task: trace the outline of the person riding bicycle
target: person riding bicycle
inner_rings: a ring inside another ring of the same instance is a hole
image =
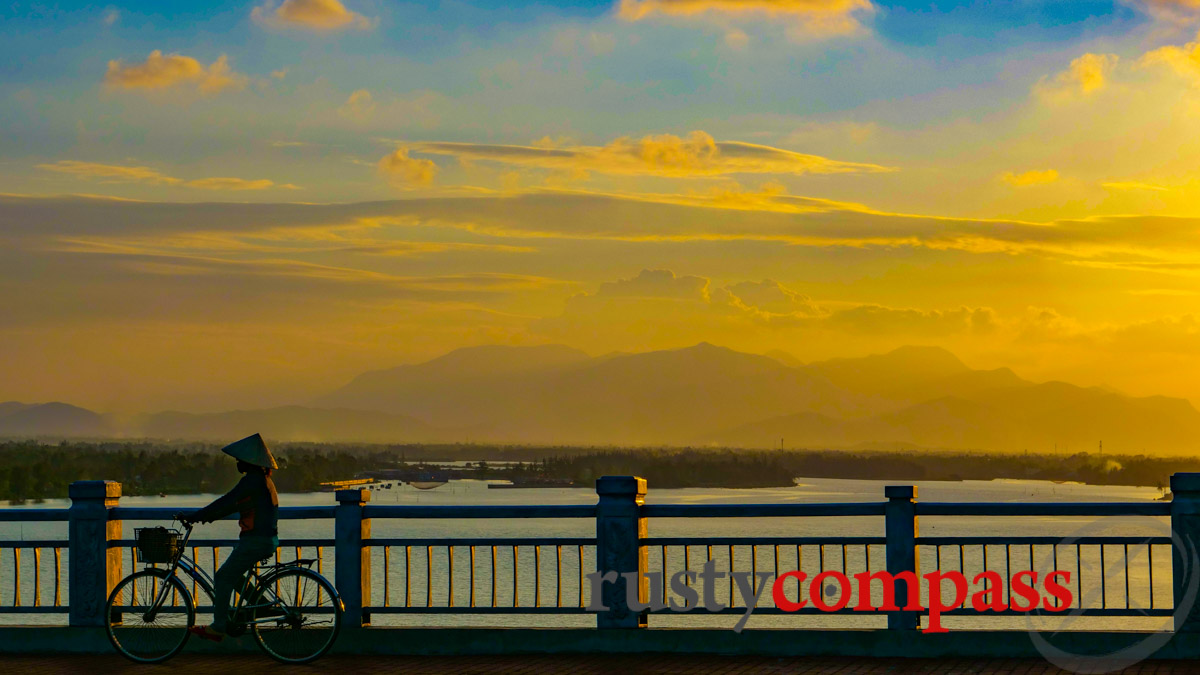
[[[278,509],[278,496],[270,473],[279,466],[261,436],[257,433],[222,448],[222,451],[238,460],[237,469],[245,475],[229,492],[203,508],[188,514],[178,514],[176,518],[185,523],[212,522],[239,511],[240,542],[214,575],[213,622],[208,626],[192,626],[189,630],[201,638],[218,642],[225,637],[229,616],[228,608],[233,591],[243,585],[246,574],[259,562],[274,554],[279,544],[277,527]]]

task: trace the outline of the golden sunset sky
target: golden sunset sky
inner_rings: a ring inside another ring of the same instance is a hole
[[[305,402],[366,370],[422,361],[461,346],[564,343],[595,354],[681,347],[703,341],[758,353],[780,350],[802,361],[867,354],[906,345],[942,345],[976,368],[1012,367],[1022,377],[1200,399],[1200,0],[960,2],[841,0],[623,0],[617,2],[287,0],[258,2],[5,5],[0,25],[0,400],[61,400],[102,410],[223,409]]]

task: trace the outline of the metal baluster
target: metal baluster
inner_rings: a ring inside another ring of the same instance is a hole
[[[796,568],[798,571],[802,569],[803,551],[803,546],[800,544],[796,544]],[[801,583],[797,579],[797,602],[803,601]]]
[[[316,546],[317,566],[318,575],[322,573],[323,561],[323,546]]]
[[[847,564],[847,545],[843,544],[841,547],[842,559],[842,569],[843,575],[847,575],[848,571]]]
[[[427,556],[426,579],[426,607],[431,607],[432,595],[432,545],[426,545]]]
[[[579,607],[585,607],[584,591],[585,571],[584,562],[583,545],[579,545],[578,548],[579,570]]]
[[[732,573],[735,569],[734,558],[734,546],[729,544],[728,549],[730,565],[729,601],[728,605],[731,607],[734,606],[734,593],[735,585],[732,578]]]
[[[40,577],[41,555],[41,549],[36,547],[34,549],[34,607],[39,607],[41,604]]]
[[[1005,543],[1005,577],[1011,579],[1011,545]],[[1006,601],[1007,604],[1011,604],[1011,589],[1010,584],[1006,583],[1005,585]]]
[[[665,605],[668,599],[667,585],[667,545],[662,545],[661,550],[662,576],[662,600]]]
[[[1058,544],[1056,543],[1052,545],[1052,555],[1053,569],[1058,571],[1058,559],[1057,550]],[[1055,607],[1059,607],[1061,602],[1056,596],[1055,601]]]
[[[21,549],[18,547],[13,547],[14,559],[14,607],[21,607],[20,590],[20,553]]]
[[[447,554],[448,574],[448,607],[454,607],[453,592],[453,545],[447,545],[446,550]]]
[[[685,572],[690,571],[690,546],[685,543],[684,547],[684,568]],[[685,585],[690,587],[690,577],[685,573],[684,579],[685,581]]]
[[[390,546],[384,546],[383,556],[384,560],[383,565],[384,597],[383,601],[384,607],[390,606]]]
[[[561,545],[556,545],[556,573],[555,577],[556,581],[556,600],[555,607],[562,607],[562,586],[561,563]]]
[[[198,583],[195,576],[192,576],[192,595],[193,599],[198,598]],[[192,558],[196,563],[198,568],[200,559],[198,553],[198,547],[192,546]]]
[[[1103,609],[1107,608],[1106,591],[1106,584],[1105,551],[1105,546],[1102,544],[1099,545],[1100,553],[1100,563],[1101,583],[1102,599],[1101,608]]]
[[[54,602],[54,606],[58,607],[62,607],[61,598],[61,548],[57,547],[53,548],[55,570],[54,579],[55,597]]]
[[[474,581],[475,563],[475,545],[471,545],[469,548],[469,562],[470,564],[469,579],[470,588],[469,593],[469,607],[475,607],[475,585]]]
[[[405,547],[405,607],[411,607],[411,547],[407,545]]]
[[[965,572],[964,549],[964,545],[960,544],[959,547],[959,558],[960,572],[965,578],[966,572]]]
[[[497,581],[496,577],[497,571],[497,548],[494,544],[491,548],[491,582],[492,590],[491,603],[492,607],[497,607]]]
[[[541,545],[534,545],[535,561],[535,573],[534,577],[535,585],[535,607],[540,607],[540,551]]]
[[[512,546],[513,564],[513,588],[514,592],[513,607],[517,607],[519,604],[519,587],[518,582],[519,576],[518,553],[518,548],[515,544]]]

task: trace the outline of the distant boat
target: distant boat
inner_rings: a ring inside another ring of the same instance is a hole
[[[446,481],[410,481],[408,484],[420,490],[427,490],[439,487],[446,484]]]

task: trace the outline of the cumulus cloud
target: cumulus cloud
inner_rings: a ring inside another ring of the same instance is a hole
[[[601,284],[596,295],[602,297],[651,298],[707,301],[709,279],[695,276],[676,276],[672,270],[642,270],[636,277]]]
[[[1110,77],[1118,62],[1118,56],[1114,54],[1106,54],[1086,53],[1071,61],[1069,67],[1051,79],[1045,77],[1037,84],[1036,89],[1046,100],[1059,101],[1080,96],[1087,96],[1103,90],[1108,86]]]
[[[1200,41],[1194,41],[1182,46],[1168,45],[1148,52],[1140,59],[1139,64],[1145,66],[1164,66],[1180,76],[1186,79],[1194,86],[1200,87]]]
[[[376,106],[372,95],[370,91],[366,89],[360,89],[351,93],[343,105],[338,108],[338,113],[345,118],[358,122],[365,121],[371,117],[375,110]]]
[[[691,18],[703,17],[725,19],[755,19],[790,20],[807,35],[829,36],[855,33],[862,28],[861,18],[874,12],[875,6],[868,0],[620,0],[617,9],[618,17],[630,21],[639,21],[659,15],[665,16]]]
[[[1048,170],[1032,170],[1017,174],[1010,172],[1001,173],[1000,180],[1015,187],[1024,187],[1036,185],[1042,185],[1052,183],[1058,180],[1060,174],[1055,170],[1052,169]]]
[[[104,82],[109,86],[122,89],[161,90],[186,86],[195,88],[204,93],[214,93],[229,89],[242,89],[249,79],[231,70],[225,54],[206,68],[197,59],[176,53],[164,55],[160,50],[154,50],[144,62],[128,63],[122,60],[109,60]]]
[[[746,308],[774,315],[792,315],[815,316],[823,313],[808,296],[794,291],[775,281],[765,280],[759,282],[745,281],[725,287],[724,290],[728,292],[737,303]]]
[[[379,170],[393,179],[405,184],[420,185],[428,185],[432,183],[438,170],[437,166],[432,160],[410,157],[408,148],[399,148],[382,158],[378,163]]]
[[[372,28],[375,22],[346,8],[339,0],[286,0],[277,6],[268,4],[252,9],[252,18],[258,23],[273,27],[294,27],[317,31],[332,31],[350,28],[363,30]]]
[[[261,190],[273,188],[298,189],[296,185],[288,184],[279,184],[267,179],[250,180],[232,177],[216,177],[187,180],[170,176],[150,167],[113,165],[71,160],[62,160],[54,163],[37,164],[39,169],[68,174],[87,179],[97,179],[102,182],[115,183],[141,183],[157,185],[180,185],[197,189],[238,191],[245,190]]]
[[[831,326],[845,330],[880,335],[903,334],[932,334],[936,335],[965,332],[985,333],[996,329],[998,322],[994,310],[986,307],[975,308],[963,307],[947,310],[926,310],[907,308],[897,308],[867,304],[839,310],[831,314],[825,321]]]
[[[424,142],[407,144],[415,152],[453,156],[462,161],[483,161],[532,168],[565,171],[581,176],[591,172],[607,174],[679,177],[713,176],[735,174],[817,174],[886,172],[893,169],[879,165],[839,161],[819,156],[799,153],[763,145],[732,141],[717,141],[705,132],[695,131],[685,137],[670,134],[650,135],[637,139],[621,137],[603,146],[557,145],[541,143],[535,146],[498,145],[443,142]]]

